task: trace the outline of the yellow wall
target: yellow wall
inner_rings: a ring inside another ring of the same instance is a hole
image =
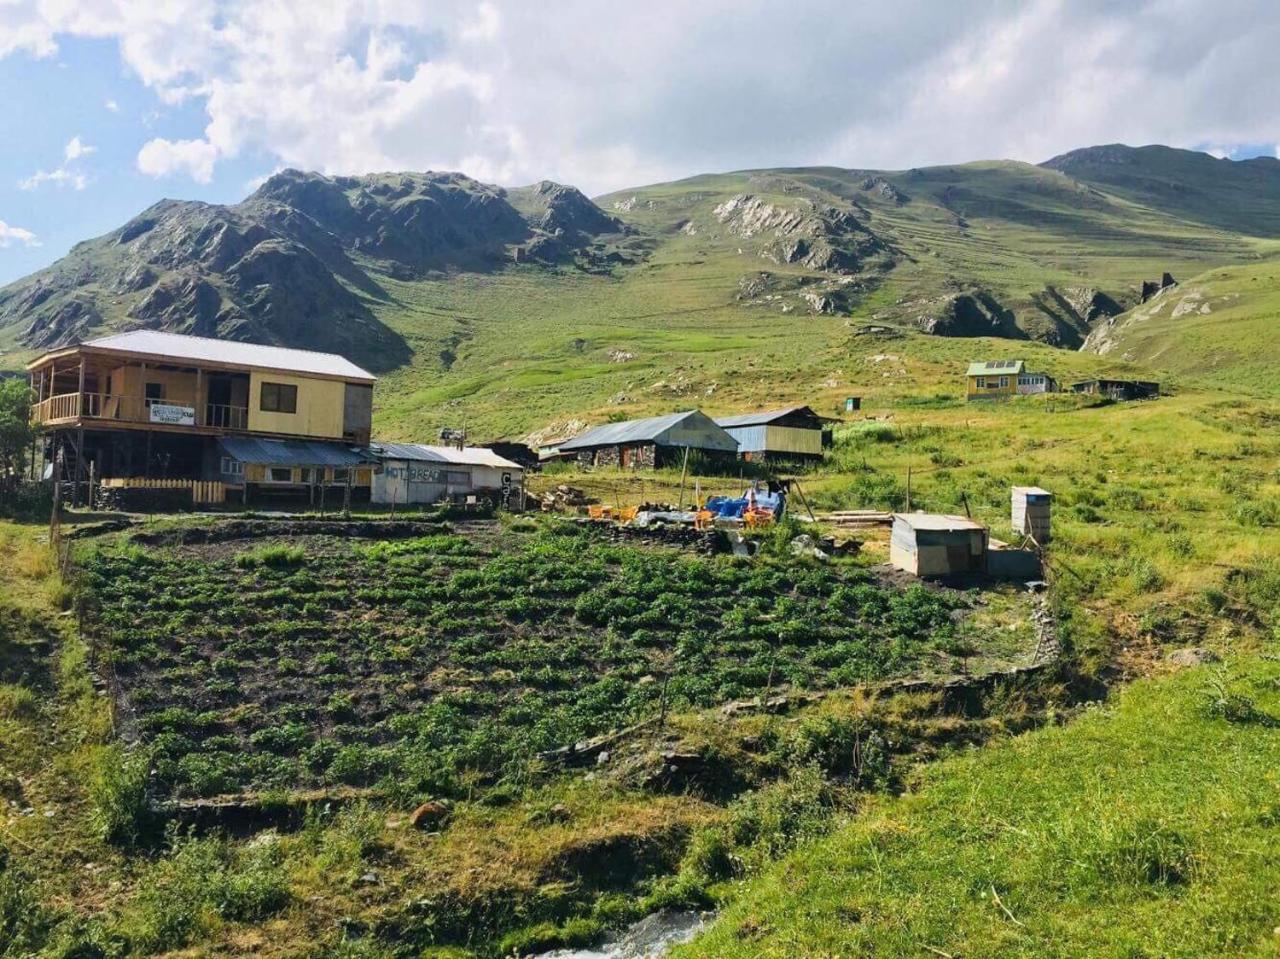
[[[822,434],[820,430],[806,429],[773,425],[767,425],[765,445],[768,451],[822,456]]]
[[[969,398],[980,397],[999,397],[1016,395],[1018,378],[1016,374],[984,375],[986,387],[981,389],[976,386],[979,377],[973,376],[967,377],[967,394]],[[1005,376],[1008,384],[1003,388],[997,386],[1001,375]]]
[[[249,398],[248,429],[256,431],[342,439],[343,423],[345,385],[341,381],[312,379],[279,373],[263,373],[251,372]],[[293,414],[263,411],[261,407],[261,387],[264,382],[297,385],[297,412]]]
[[[163,383],[163,400],[168,404],[186,406],[196,406],[196,375],[192,373],[146,368],[145,375],[141,366],[122,366],[111,371],[112,394],[130,397],[144,397],[146,383]],[[105,392],[106,378],[101,376],[98,387]]]

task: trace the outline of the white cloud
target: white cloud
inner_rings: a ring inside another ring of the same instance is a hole
[[[63,162],[59,167],[46,171],[39,171],[20,181],[18,185],[22,190],[33,190],[47,183],[62,186],[69,186],[78,191],[84,189],[88,183],[88,176],[79,169],[78,161],[95,152],[97,148],[83,142],[79,135],[75,135],[66,145],[63,152]]]
[[[9,225],[0,219],[0,249],[15,243],[30,247],[39,247],[41,243],[33,232],[19,227]]]
[[[96,152],[97,148],[84,143],[78,135],[75,135],[64,148],[64,157],[67,162],[73,161]]]
[[[118,113],[120,109],[117,101],[113,99],[107,99],[104,103],[104,108],[110,112],[114,113]]]
[[[218,155],[217,148],[207,141],[198,139],[172,141],[162,138],[155,138],[146,143],[137,154],[137,167],[140,172],[155,177],[166,177],[182,173],[201,183],[208,183],[212,178],[214,165]]]
[[[1215,0],[1071,0],[994,0],[978,5],[915,0],[879,5],[797,0],[782,17],[768,0],[647,0],[642,4],[600,4],[595,0],[560,0],[552,7],[513,0],[276,0],[169,0],[146,4],[120,0],[0,0],[0,56],[16,50],[49,57],[63,35],[114,39],[127,68],[164,103],[195,103],[205,112],[205,129],[193,139],[153,139],[138,153],[137,167],[153,175],[185,174],[207,182],[221,160],[251,152],[286,165],[339,173],[389,169],[456,169],[509,183],[552,177],[598,191],[699,172],[783,163],[895,168],[989,157],[1041,160],[1064,150],[1100,142],[1238,145],[1280,140],[1280,100],[1270,95],[1280,79],[1280,8]]]

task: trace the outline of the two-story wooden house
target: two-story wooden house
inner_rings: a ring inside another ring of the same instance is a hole
[[[85,480],[90,472],[108,482],[146,480],[187,481],[248,492],[258,488],[302,492],[329,485],[351,486],[367,497],[374,460],[368,452],[375,376],[338,355],[143,330],[107,336],[47,353],[28,366],[34,398],[33,418],[45,436],[46,473],[58,462],[63,480]]]

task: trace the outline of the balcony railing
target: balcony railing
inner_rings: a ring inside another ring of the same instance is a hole
[[[169,425],[204,426],[233,430],[247,430],[248,410],[246,406],[206,403],[203,419],[196,419],[196,407],[167,400],[135,396],[93,393],[69,393],[50,397],[34,405],[32,409],[32,422],[43,424],[80,418]]]

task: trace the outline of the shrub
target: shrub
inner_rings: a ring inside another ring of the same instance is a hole
[[[305,560],[305,552],[301,547],[278,544],[238,554],[234,560],[236,566],[245,569],[253,569],[259,567],[267,567],[277,569],[290,569],[301,565]]]
[[[101,757],[98,772],[90,786],[90,798],[93,808],[93,821],[101,837],[108,842],[124,846],[138,845],[153,839],[160,820],[150,794],[150,755],[140,751],[126,753],[117,747],[107,750]]]
[[[224,840],[212,838],[177,837],[170,856],[159,861],[142,881],[132,922],[139,945],[150,951],[164,951],[179,948],[196,940],[219,918],[237,921],[261,920],[282,908],[289,901],[288,885],[277,844],[267,843],[251,846],[237,856]]]
[[[0,685],[0,719],[28,719],[33,717],[38,713],[39,699],[34,690],[22,685]]]

